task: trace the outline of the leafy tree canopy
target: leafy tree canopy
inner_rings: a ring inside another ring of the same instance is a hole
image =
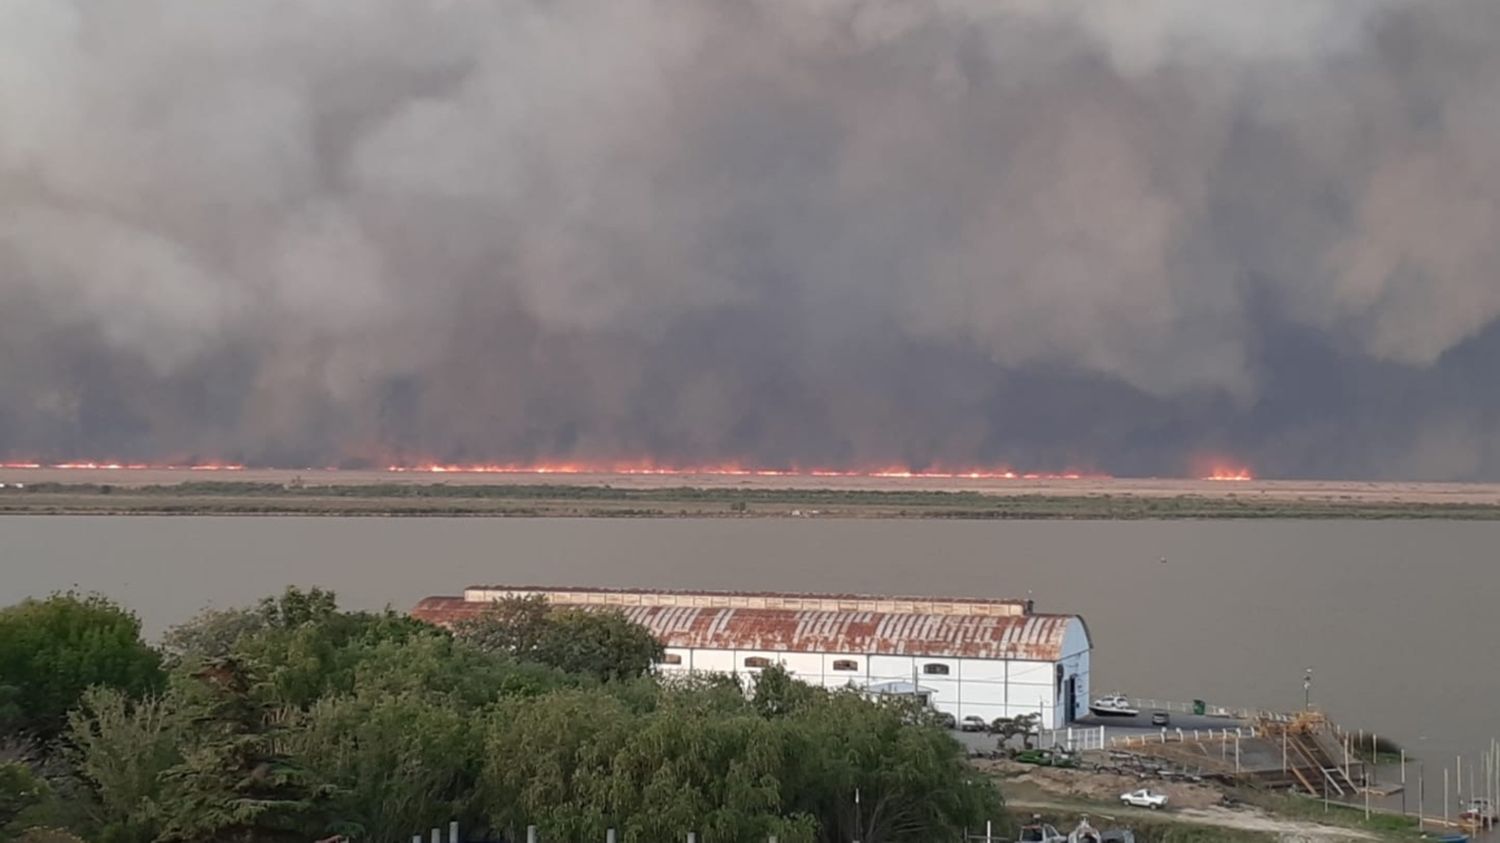
[[[388,609],[381,612],[340,611],[334,592],[314,587],[307,591],[292,586],[277,597],[266,597],[255,608],[207,611],[166,633],[165,648],[190,671],[197,664],[231,657],[244,664],[254,664],[280,702],[301,707],[309,706],[325,693],[351,690],[359,664],[383,642],[400,642],[416,637],[447,637],[440,630]]]
[[[164,681],[160,655],[142,641],[137,617],[101,595],[83,595],[67,592],[41,600],[30,599],[0,611],[0,724],[44,741],[54,738],[66,726],[68,712],[77,704],[86,688],[96,685],[115,687],[135,697],[160,688]]]
[[[591,676],[602,681],[619,681],[645,675],[662,656],[661,644],[645,629],[617,613],[552,608],[539,596],[498,600],[480,616],[458,624],[455,633],[459,639],[485,652],[505,654],[519,660],[541,663],[569,673]]]
[[[648,670],[661,648],[620,614],[548,610],[544,604],[517,601],[452,635],[390,613],[342,612],[330,592],[289,590],[250,609],[202,614],[170,637],[169,680],[132,688],[116,681],[74,693],[65,739],[49,746],[79,817],[63,824],[97,843],[210,840],[252,843],[320,839],[337,832],[377,843],[397,843],[453,817],[473,829],[515,840],[533,823],[550,839],[599,839],[613,826],[627,843],[677,839],[694,830],[704,843],[740,843],[775,835],[786,843],[911,843],[959,836],[961,829],[1002,817],[997,793],[967,765],[958,743],[911,705],[810,687],[779,667],[760,671],[749,694],[733,676],[656,676]],[[29,786],[8,787],[0,767],[0,819],[23,808]],[[113,640],[83,623],[84,634],[57,637],[86,654]],[[138,636],[133,619],[113,606],[71,596],[54,599],[125,617],[127,632]],[[7,693],[13,709],[28,711],[36,689],[18,680]]]
[[[0,762],[0,839],[4,839],[8,829],[25,811],[40,804],[48,794],[48,786],[44,781],[33,773],[29,767],[17,762]]]

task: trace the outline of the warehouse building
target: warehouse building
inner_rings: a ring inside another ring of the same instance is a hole
[[[554,605],[587,610],[615,610],[651,631],[665,647],[661,672],[706,671],[749,676],[778,662],[801,681],[832,688],[854,686],[872,694],[918,694],[939,710],[959,718],[978,716],[987,720],[1040,712],[1045,727],[1059,728],[1088,712],[1091,639],[1081,616],[1035,613],[1031,601],[855,595],[661,591],[499,586],[473,586],[460,597],[429,597],[413,609],[413,617],[444,626],[480,614],[488,604],[503,598],[540,595]]]

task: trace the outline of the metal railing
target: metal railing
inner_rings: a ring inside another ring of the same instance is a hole
[[[1159,732],[1144,732],[1135,734],[1112,736],[1108,738],[1108,746],[1112,748],[1158,744],[1215,741],[1225,742],[1266,736],[1263,729],[1248,726],[1231,729],[1205,729],[1161,728]]]
[[[1106,726],[1096,727],[1070,727],[1063,729],[1043,730],[1038,734],[1038,749],[1061,749],[1074,752],[1101,750],[1107,747],[1107,737]]]

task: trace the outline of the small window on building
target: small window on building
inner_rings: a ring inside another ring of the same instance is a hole
[[[662,657],[661,662],[663,664],[677,665],[682,663],[682,658],[680,654],[667,653]]]
[[[770,659],[763,657],[748,657],[744,659],[743,663],[746,668],[765,668],[771,665]]]
[[[923,666],[923,673],[929,675],[948,675],[950,671],[949,665],[937,663],[930,663]]]
[[[856,671],[859,669],[857,661],[853,660],[835,660],[832,665],[833,671]]]

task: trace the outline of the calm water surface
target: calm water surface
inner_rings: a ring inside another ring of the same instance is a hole
[[[1087,619],[1095,640],[1095,689],[1239,705],[1300,706],[1303,668],[1314,668],[1313,699],[1351,728],[1377,729],[1437,763],[1480,752],[1500,730],[1500,668],[1493,649],[1500,640],[1500,524],[1412,522],[936,522],[914,521],[8,517],[0,518],[0,605],[75,585],[114,596],[138,610],[152,636],[206,605],[239,606],[293,583],[334,588],[349,606],[406,608],[425,595],[458,593],[469,583],[495,583],[771,590],[814,590],[1036,598],[1039,610],[1080,613]]]

